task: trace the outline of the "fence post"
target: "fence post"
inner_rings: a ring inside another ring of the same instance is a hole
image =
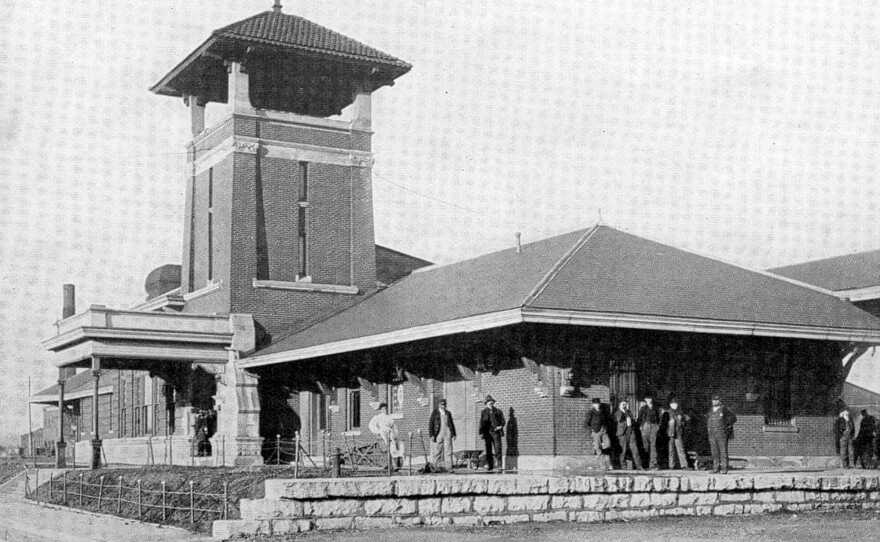
[[[224,480],[223,485],[223,504],[222,519],[226,521],[228,514],[228,482]]]
[[[63,500],[65,507],[67,504],[66,473],[62,473],[62,480]]]
[[[35,499],[39,504],[39,468],[35,468]]]
[[[118,492],[117,496],[116,515],[120,514],[123,488],[123,476],[120,475],[118,478]]]
[[[162,516],[163,522],[166,521],[166,482],[163,480],[161,483],[162,510]]]
[[[295,462],[294,465],[294,479],[298,478],[299,471],[300,455],[300,435],[299,431],[295,431],[295,447],[294,458]]]
[[[101,509],[103,493],[103,489],[104,475],[101,475],[99,478],[98,502],[97,506],[99,512]]]
[[[53,499],[53,476],[50,470],[50,477],[48,486],[48,500],[50,503]]]
[[[341,473],[341,450],[337,447],[333,456],[332,473],[332,477],[336,478],[340,477]]]
[[[189,482],[190,505],[190,519],[192,525],[194,522],[194,498],[193,487],[194,483],[191,479]]]
[[[142,486],[141,481],[139,478],[137,481],[137,497],[138,519],[140,520],[142,517]]]
[[[386,452],[387,464],[386,472],[387,476],[393,476],[393,471],[392,463],[394,460],[391,454],[391,444],[393,440],[389,439]]]
[[[280,465],[280,434],[276,434],[276,465]]]
[[[82,506],[83,502],[83,473],[79,473],[79,505]]]

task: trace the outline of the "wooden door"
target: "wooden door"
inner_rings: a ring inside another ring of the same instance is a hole
[[[470,381],[461,380],[457,381],[448,381],[444,383],[444,395],[447,401],[447,407],[451,413],[456,427],[457,436],[454,445],[455,450],[467,450],[478,449],[477,442],[477,422],[475,408],[475,400],[473,394],[473,386]]]

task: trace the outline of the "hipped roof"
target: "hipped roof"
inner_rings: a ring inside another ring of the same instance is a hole
[[[869,341],[880,342],[880,321],[871,315],[819,289],[695,254],[601,225],[524,245],[519,253],[514,247],[450,265],[420,270],[359,303],[305,329],[280,340],[243,361],[244,365],[256,366],[414,340],[421,338],[529,321],[538,322],[670,330]]]
[[[198,47],[150,89],[155,93],[172,96],[205,93],[205,88],[218,73],[225,74],[221,61],[239,57],[251,48],[307,58],[314,58],[340,62],[348,66],[366,70],[376,87],[388,84],[411,69],[411,65],[393,56],[299,16],[273,11],[266,11],[215,30],[208,39]]]
[[[770,272],[824,288],[835,291],[866,288],[880,286],[880,250],[874,250],[812,261],[770,269]]]

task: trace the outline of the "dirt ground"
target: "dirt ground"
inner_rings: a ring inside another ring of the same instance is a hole
[[[639,540],[664,541],[744,541],[767,540],[787,542],[872,541],[880,540],[880,512],[843,511],[836,512],[793,514],[777,514],[758,516],[679,518],[661,518],[643,521],[590,524],[555,523],[551,524],[523,524],[477,528],[439,529],[435,528],[399,529],[349,532],[316,533],[286,537],[272,537],[248,538],[249,542],[277,542],[291,540],[302,542],[537,542],[567,542],[577,540],[595,540],[603,542],[631,542]]]

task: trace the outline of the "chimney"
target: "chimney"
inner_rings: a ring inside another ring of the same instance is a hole
[[[75,292],[75,286],[72,284],[63,284],[63,299],[62,320],[72,316],[76,313]]]
[[[515,233],[516,241],[516,253],[519,253],[518,254],[522,252],[521,237],[522,236],[521,232],[517,232]]]

